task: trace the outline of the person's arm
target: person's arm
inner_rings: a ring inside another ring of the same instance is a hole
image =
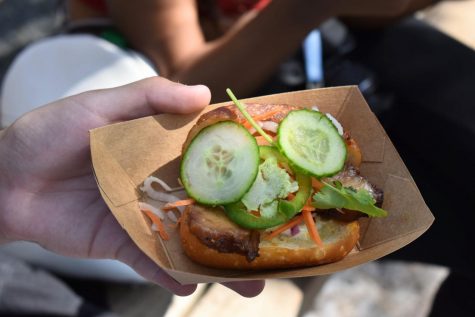
[[[144,0],[131,2],[127,0],[110,0],[110,15],[115,23],[136,49],[146,54],[158,67],[160,75],[187,84],[203,83],[210,87],[215,102],[226,99],[225,88],[230,87],[239,95],[246,95],[259,86],[275,70],[277,65],[296,50],[308,32],[333,14],[331,0],[274,0],[262,11],[256,14],[255,19],[248,15],[245,20],[239,21],[223,37],[211,42],[206,42],[200,29],[195,0]]]
[[[210,87],[214,101],[228,100],[224,89],[230,87],[240,96],[246,96],[261,85],[276,69],[279,64],[294,52],[301,44],[308,32],[320,25],[326,19],[333,16],[382,17],[386,18],[399,17],[407,11],[423,6],[427,0],[273,0],[262,12],[251,12],[243,16],[226,34],[214,41],[206,42],[200,27],[196,0],[139,0],[135,1],[121,0],[109,1],[109,13],[116,26],[120,29],[135,48],[148,56],[158,69],[160,75],[187,84],[203,83]]]

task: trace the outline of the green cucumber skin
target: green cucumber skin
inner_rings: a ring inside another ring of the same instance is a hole
[[[311,195],[311,180],[308,175],[296,173],[296,178],[299,184],[299,189],[293,201],[279,200],[278,210],[276,215],[270,218],[258,217],[247,211],[243,203],[239,202],[223,206],[226,214],[229,219],[240,226],[247,229],[261,230],[277,226],[283,224],[299,213]],[[276,147],[269,146],[259,146],[260,158],[264,160],[270,157],[275,157],[280,162],[289,163],[286,157],[281,154]]]
[[[273,146],[266,145],[262,145],[259,148],[260,159],[264,160],[270,157],[276,157],[278,162],[289,163],[289,162],[285,156]]]
[[[233,222],[237,224],[243,228],[250,229],[261,230],[280,225],[284,223],[288,220],[285,214],[278,212],[274,217],[268,218],[258,217],[248,212],[242,202],[237,202],[237,203],[225,205],[224,208],[227,217]]]
[[[296,173],[298,173],[306,175],[311,175],[305,170],[294,164],[288,159],[280,148],[281,147],[277,147],[266,145],[261,145],[263,146],[259,146],[259,148],[260,154],[262,159],[265,159],[271,156],[275,156],[279,162],[283,162],[284,163],[289,164],[290,168]]]
[[[239,124],[233,121],[221,121],[204,128],[198,133],[190,143],[184,154],[180,164],[180,179],[188,195],[199,203],[204,205],[215,206],[229,204],[238,202],[248,191],[254,182],[257,176],[260,158],[259,157],[259,148],[255,139],[249,132],[248,130]],[[196,194],[193,186],[189,184],[186,174],[186,164],[188,161],[188,155],[189,151],[192,147],[193,143],[197,140],[199,136],[205,133],[211,129],[215,129],[221,125],[228,125],[238,127],[252,144],[253,152],[255,152],[255,168],[251,172],[249,180],[237,194],[225,200],[211,199]]]
[[[269,218],[259,217],[256,216],[247,211],[243,203],[239,202],[223,206],[227,217],[242,228],[260,230],[265,229],[281,225],[288,221],[300,212],[308,199],[311,195],[311,181],[309,176],[300,174],[297,178],[300,187],[296,197],[293,201],[279,200],[278,213],[274,216]]]
[[[279,212],[285,214],[289,220],[301,211],[307,201],[311,196],[312,191],[311,180],[310,176],[296,172],[296,179],[299,185],[299,190],[296,195],[296,196],[292,201],[282,200],[279,203]]]
[[[313,176],[317,178],[329,177],[334,175],[341,171],[344,166],[347,156],[346,145],[342,136],[340,136],[337,129],[333,124],[330,119],[327,118],[326,115],[318,111],[306,109],[296,110],[290,111],[284,119],[280,122],[277,132],[277,145],[280,151],[289,161],[294,171],[308,175]],[[312,116],[319,115],[319,120],[325,120],[329,124],[327,128],[334,131],[335,135],[339,135],[337,139],[343,149],[344,147],[344,153],[340,160],[341,162],[336,168],[326,172],[315,173],[304,167],[294,162],[289,156],[282,145],[283,139],[282,134],[282,124],[289,116],[299,112],[306,112]]]

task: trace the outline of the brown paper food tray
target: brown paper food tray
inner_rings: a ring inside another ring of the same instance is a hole
[[[150,222],[140,211],[137,203],[141,196],[138,188],[146,177],[153,174],[162,179],[172,186],[178,186],[180,148],[199,115],[178,115],[164,114],[106,126],[90,131],[93,168],[101,194],[118,221],[144,253],[182,284],[238,280],[299,277],[329,274],[380,258],[412,242],[429,228],[434,218],[424,201],[411,176],[384,130],[355,86],[319,89],[271,95],[247,99],[244,102],[277,103],[309,107],[317,105],[321,111],[330,113],[335,116],[358,143],[363,153],[362,175],[366,176],[371,182],[384,190],[385,196],[383,208],[389,211],[389,217],[361,221],[361,238],[358,248],[341,261],[335,263],[299,269],[254,271],[242,271],[210,269],[194,263],[183,253],[176,230],[169,229],[171,240],[162,242],[158,234],[150,230]],[[229,103],[210,105],[204,112]]]

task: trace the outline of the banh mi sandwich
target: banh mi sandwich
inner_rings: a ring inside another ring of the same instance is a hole
[[[194,261],[209,267],[236,269],[264,269],[309,266],[338,261],[347,255],[357,244],[359,237],[359,217],[384,217],[387,213],[382,208],[383,192],[358,173],[362,158],[359,147],[348,131],[344,131],[336,119],[317,110],[281,104],[241,104],[228,89],[234,105],[224,106],[203,114],[189,133],[182,149],[182,159],[180,169],[180,180],[189,198],[165,205],[165,210],[181,208],[183,213],[179,220],[181,242],[186,255]]]

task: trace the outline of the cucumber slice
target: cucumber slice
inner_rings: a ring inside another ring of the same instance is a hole
[[[281,150],[286,157],[298,168],[304,172],[318,177],[329,176],[337,173],[343,168],[346,158],[346,147],[344,141],[331,121],[319,111],[306,110],[292,110],[280,124],[278,131],[278,143]]]
[[[192,141],[187,149],[181,162],[180,177],[187,193],[198,202],[207,205],[220,205],[232,203],[239,201],[249,189],[257,176],[259,163],[259,149],[255,139],[243,126],[231,121],[222,121],[204,128]]]

